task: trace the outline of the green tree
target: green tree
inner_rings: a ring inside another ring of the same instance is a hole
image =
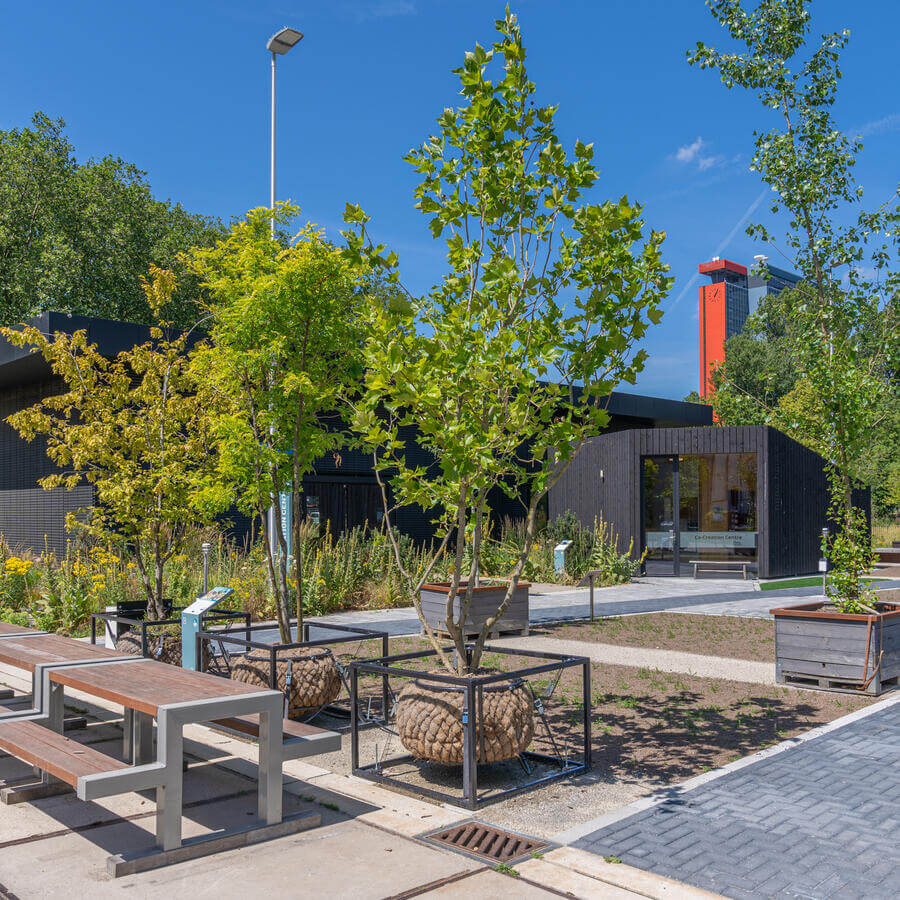
[[[406,158],[422,179],[414,195],[434,237],[445,241],[449,271],[423,298],[372,306],[363,393],[356,404],[354,424],[373,453],[397,564],[429,639],[446,668],[466,671],[463,627],[479,576],[490,490],[500,488],[511,496],[526,495],[525,538],[511,565],[505,599],[480,631],[470,663],[477,669],[486,637],[507,608],[532,548],[538,505],[586,441],[608,423],[604,399],[620,379],[633,383],[646,355],[636,348],[650,322],[660,321],[659,303],[671,285],[660,255],[663,233],[645,232],[641,207],[622,199],[594,204],[578,203],[597,179],[592,146],[577,140],[570,160],[554,129],[555,106],[535,106],[535,89],[525,70],[525,50],[516,18],[508,13],[496,23],[499,38],[490,50],[477,45],[457,71],[466,105],[439,116],[439,132]],[[432,514],[437,538],[423,571],[409,571],[401,557],[395,519],[398,509],[416,505]],[[418,593],[446,552],[451,575],[445,623],[458,651],[455,665],[423,617]],[[348,205],[348,254],[395,274],[396,255],[371,244],[363,211]],[[414,429],[432,464],[408,440]],[[461,612],[452,614],[457,596]]]
[[[273,210],[253,209],[213,248],[193,251],[189,263],[210,294],[208,328],[210,342],[199,348],[192,363],[218,449],[215,472],[205,480],[200,493],[210,510],[223,510],[235,503],[245,514],[259,515],[282,640],[289,642],[293,584],[296,589],[297,639],[301,637],[303,621],[301,507],[303,477],[312,471],[315,460],[348,444],[348,436],[339,416],[347,392],[357,389],[361,373],[361,295],[354,270],[315,226],[308,225],[290,240],[283,233],[300,211],[297,207],[281,203],[273,213],[280,231],[273,241],[268,227]],[[291,492],[293,508],[292,561],[289,556],[279,503],[272,501],[282,492]],[[274,534],[266,513],[274,507]]]
[[[810,25],[809,0],[763,0],[748,11],[740,0],[709,0],[713,15],[741,47],[743,52],[720,51],[701,42],[688,56],[690,63],[718,70],[725,86],[752,89],[775,122],[767,132],[757,133],[752,167],[773,190],[772,213],[785,212],[788,222],[785,245],[804,281],[785,297],[790,348],[804,402],[789,404],[789,416],[780,416],[788,431],[819,450],[826,459],[831,485],[831,513],[841,526],[829,549],[837,568],[830,595],[847,612],[864,607],[866,592],[861,579],[869,564],[865,516],[853,504],[853,487],[864,480],[871,435],[882,424],[890,396],[896,394],[900,330],[896,315],[883,315],[900,289],[891,231],[898,221],[896,199],[871,213],[860,208],[862,191],[853,178],[853,168],[862,143],[847,138],[836,127],[830,112],[840,76],[839,55],[848,40],[848,32],[824,34],[818,47],[803,57]],[[748,234],[774,244],[775,237],[766,225],[751,225]]]
[[[792,361],[791,343],[792,337],[786,332],[785,311],[789,305],[787,293],[763,298],[756,313],[747,320],[743,330],[728,339],[725,346],[725,360],[713,371],[712,380],[714,390],[710,399],[721,425],[759,425],[767,422],[781,399],[793,389],[797,379],[796,369]]]
[[[113,156],[79,163],[64,132],[64,122],[36,112],[31,127],[0,132],[0,325],[14,325],[39,312],[49,310],[149,323],[155,321],[141,286],[141,278],[153,265],[174,270],[179,283],[167,314],[174,323],[186,327],[197,320],[197,281],[178,263],[178,253],[194,245],[208,246],[223,233],[221,222],[187,212],[178,204],[155,200],[142,170]]]
[[[85,330],[46,336],[33,326],[1,327],[0,332],[11,344],[40,351],[67,389],[5,419],[27,440],[46,435],[48,455],[61,471],[39,480],[44,489],[90,484],[95,492],[95,507],[70,516],[67,525],[82,527],[96,537],[123,541],[140,574],[151,618],[162,618],[165,566],[179,548],[188,528],[209,520],[194,507],[193,498],[196,481],[209,464],[210,456],[205,416],[188,371],[189,334],[176,329],[163,317],[177,286],[172,272],[153,268],[150,281],[143,283],[146,302],[158,319],[147,342],[107,359],[88,341]]]

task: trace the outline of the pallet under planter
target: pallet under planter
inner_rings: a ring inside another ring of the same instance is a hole
[[[770,610],[775,619],[776,665],[776,682],[812,688],[877,696],[888,686],[896,686],[900,680],[900,603],[883,598],[877,602],[878,614],[850,614],[837,611],[822,601]]]
[[[464,637],[477,636],[486,621],[495,614],[506,594],[507,584],[488,584],[474,587],[467,618],[464,627]],[[502,634],[528,635],[530,610],[529,599],[530,582],[519,582],[507,610],[491,631],[489,637],[494,638]],[[450,587],[449,582],[423,584],[420,593],[420,599],[422,614],[429,627],[443,637],[449,637],[446,627],[446,602]],[[454,601],[453,612],[454,622],[459,620],[462,597],[458,594]],[[466,584],[464,580],[458,588],[464,596]]]

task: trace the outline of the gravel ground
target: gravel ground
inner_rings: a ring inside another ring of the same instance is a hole
[[[732,681],[770,685],[775,683],[776,670],[774,662],[768,663],[668,650],[623,646],[576,640],[565,640],[552,637],[530,636],[526,637],[504,638],[504,646],[558,653],[566,653],[587,656],[594,662],[617,665],[645,667],[666,672],[682,673],[710,678],[720,678]]]
[[[622,646],[679,651],[706,656],[712,656],[771,663],[775,662],[774,621],[734,616],[715,616],[670,612],[660,612],[636,616],[627,616],[599,619],[594,623],[589,622],[544,626],[532,629],[532,634],[561,639]]]

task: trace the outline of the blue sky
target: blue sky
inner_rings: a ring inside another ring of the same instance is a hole
[[[297,26],[307,38],[279,64],[279,197],[301,203],[304,217],[323,225],[336,238],[345,201],[360,203],[372,217],[375,235],[399,252],[404,282],[422,292],[443,273],[443,244],[432,241],[424,219],[411,205],[415,179],[401,156],[433,131],[436,115],[459,100],[452,70],[476,41],[487,45],[504,4],[470,0],[369,0],[217,2],[5,2],[0,7],[0,128],[24,126],[37,108],[64,119],[80,157],[116,154],[147,170],[156,196],[181,201],[188,209],[230,218],[268,200],[269,59],[264,42],[281,25]],[[564,142],[593,141],[601,176],[591,200],[622,195],[644,204],[648,225],[668,232],[665,255],[677,280],[662,321],[645,341],[651,360],[634,391],[679,399],[697,386],[697,263],[717,254],[745,263],[762,251],[777,265],[790,267],[778,248],[754,245],[742,231],[748,212],[767,216],[760,183],[748,169],[753,129],[766,127],[766,119],[751,96],[724,89],[715,74],[686,66],[685,51],[698,40],[721,41],[724,37],[700,0],[520,0],[511,7],[519,15],[540,102],[560,104],[557,125]],[[886,0],[853,3],[819,0],[813,4],[814,33],[846,27],[852,32],[836,116],[841,127],[863,132],[866,147],[856,172],[870,203],[885,201],[897,186],[900,155],[900,93],[896,57],[900,9]]]

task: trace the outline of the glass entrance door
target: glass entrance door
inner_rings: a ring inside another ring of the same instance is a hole
[[[751,564],[757,562],[757,519],[756,514],[757,458],[755,453],[717,453],[676,456],[652,456],[643,458],[643,547],[646,551],[645,568],[647,575],[679,575],[681,570],[689,572],[693,561],[739,561]]]
[[[678,518],[676,511],[679,506],[677,491],[677,457],[656,456],[643,458],[643,546],[646,550],[645,567],[647,575],[678,575]]]

